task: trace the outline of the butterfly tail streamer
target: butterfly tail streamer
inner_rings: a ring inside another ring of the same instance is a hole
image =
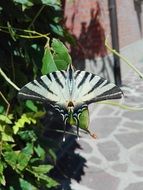
[[[79,120],[77,120],[77,137],[78,141],[80,136],[79,135]]]

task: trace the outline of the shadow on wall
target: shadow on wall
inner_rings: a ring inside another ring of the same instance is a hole
[[[101,72],[102,74],[105,78],[110,79],[106,64],[107,61],[110,68],[111,66],[110,70],[112,70],[112,64],[110,59],[108,55],[107,56],[107,51],[104,44],[105,44],[105,32],[100,20],[101,12],[100,6],[98,2],[96,2],[96,9],[94,8],[93,7],[90,11],[90,21],[88,25],[86,22],[82,22],[81,25],[81,31],[79,37],[74,36],[76,41],[76,45],[72,45],[71,48],[71,54],[73,61],[73,63],[77,69],[84,70],[87,62],[87,64],[91,64],[90,63],[96,67],[98,68],[96,69],[94,67],[95,73],[100,75]],[[76,12],[74,12],[72,18],[72,26],[70,29],[72,33],[73,27],[74,29],[74,24]],[[97,57],[101,57],[100,65],[97,65]]]

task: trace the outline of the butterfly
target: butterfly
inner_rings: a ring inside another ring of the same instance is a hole
[[[18,95],[20,98],[27,99],[35,100],[48,103],[56,110],[59,112],[63,119],[65,126],[69,121],[74,120],[74,122],[77,127],[77,136],[79,136],[79,117],[83,111],[87,109],[89,104],[105,100],[113,99],[117,99],[121,98],[123,93],[119,87],[105,79],[89,72],[78,70],[74,70],[74,69],[71,63],[66,70],[62,70],[53,72],[46,75],[41,76],[38,80],[34,80],[30,82],[20,89]],[[65,128],[64,133],[65,135]]]

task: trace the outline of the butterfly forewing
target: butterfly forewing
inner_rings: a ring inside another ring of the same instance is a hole
[[[112,83],[110,83],[105,79],[103,79],[103,78],[88,72],[76,70],[74,74],[75,84],[72,97],[73,101],[76,101],[76,104],[84,103],[89,104],[93,102],[95,102],[110,99],[116,99],[121,98],[122,94],[122,92],[119,87]]]
[[[43,76],[39,79],[29,83],[22,88],[19,93],[19,96],[26,99],[33,99],[41,101],[46,101],[50,103],[58,104],[62,107],[66,107],[68,106],[68,102],[72,102],[74,106],[76,106],[84,104],[91,104],[89,103],[110,99],[121,98],[122,94],[122,91],[115,84],[111,83],[110,83],[105,79],[103,79],[103,78],[88,72],[78,70],[76,71],[75,72],[71,64],[66,71],[57,71]]]
[[[58,71],[42,76],[40,79],[36,80],[33,81],[24,86],[19,92],[19,97],[26,99],[32,99],[40,101],[47,101],[47,102],[63,104],[69,99],[69,94],[66,83],[66,75],[67,75],[66,71]]]

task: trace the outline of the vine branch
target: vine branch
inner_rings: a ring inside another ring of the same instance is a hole
[[[2,70],[0,67],[0,73],[7,82],[17,90],[19,91],[21,89],[11,81],[11,78],[10,80]]]
[[[143,79],[143,75],[130,61],[125,57],[119,53],[114,49],[110,48],[112,47],[110,46],[108,41],[106,37],[105,41],[105,45],[109,51],[110,51],[114,54],[116,55],[126,63],[127,63],[127,65],[133,69],[139,76],[139,77]]]

